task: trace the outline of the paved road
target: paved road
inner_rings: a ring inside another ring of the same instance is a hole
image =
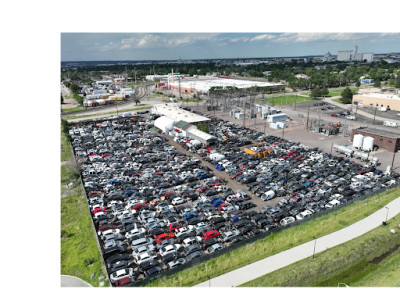
[[[351,104],[344,104],[336,102],[330,99],[338,99],[341,97],[333,97],[329,99],[324,99],[325,102],[332,104],[347,110],[351,110]],[[374,115],[367,112],[361,110],[357,110],[357,114],[372,119],[374,119]],[[385,118],[379,116],[375,116],[375,119],[378,121],[389,121],[398,122],[398,120],[391,119]]]
[[[61,275],[61,287],[91,287],[93,286],[88,283],[79,278],[73,276],[65,275]]]
[[[309,257],[313,255],[314,244],[316,254],[346,242],[364,234],[373,229],[381,225],[386,218],[387,212],[389,219],[400,213],[400,196],[387,205],[388,209],[384,208],[380,209],[368,217],[345,228],[317,239],[315,242],[311,241],[256,262],[217,277],[213,278],[209,281],[204,282],[197,285],[195,287],[221,287],[228,287],[237,286],[279,269]]]

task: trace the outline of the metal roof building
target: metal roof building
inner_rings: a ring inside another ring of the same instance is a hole
[[[162,115],[177,121],[179,120],[194,124],[199,123],[207,123],[211,120],[210,119],[200,115],[194,113],[183,109],[178,106],[177,104],[173,103],[164,103],[160,104],[154,104],[151,111],[153,114],[157,114]]]

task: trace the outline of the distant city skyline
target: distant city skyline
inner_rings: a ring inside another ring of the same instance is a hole
[[[197,59],[251,58],[256,57],[273,57],[323,55],[328,52],[335,56],[339,50],[353,50],[357,44],[359,52],[370,52],[377,53],[400,52],[400,33],[311,33],[306,33],[61,33],[61,61],[99,61],[106,60],[110,61],[125,60],[175,60],[180,58],[184,60]]]

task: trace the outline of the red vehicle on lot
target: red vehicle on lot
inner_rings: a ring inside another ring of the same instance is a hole
[[[116,229],[117,227],[116,225],[106,224],[107,225],[103,225],[99,227],[98,231],[100,232],[105,231],[111,229]]]
[[[221,234],[217,231],[219,230],[212,230],[205,232],[202,236],[202,240],[206,241],[207,240],[211,238],[214,238],[219,236]]]
[[[175,237],[174,233],[170,232],[171,233],[165,233],[158,235],[153,235],[153,237],[156,242],[156,243],[160,243],[161,241],[170,239]]]
[[[126,277],[119,280],[116,280],[114,283],[116,287],[121,287],[128,286],[133,283],[134,283],[134,278],[132,277]]]
[[[176,223],[169,224],[170,233],[171,232],[175,230],[179,229],[183,226],[178,222],[174,222]]]
[[[93,214],[95,214],[99,212],[105,212],[105,207],[99,207],[93,210]]]
[[[136,203],[135,205],[130,208],[133,210],[137,210],[147,206],[147,203]]]

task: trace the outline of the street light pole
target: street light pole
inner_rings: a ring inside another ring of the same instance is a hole
[[[315,256],[316,242],[316,237],[313,237],[314,241],[314,247],[312,259],[315,260]]]
[[[387,207],[384,208],[387,210],[386,217],[385,221],[382,223],[384,226],[388,224],[387,223],[389,208]]]

